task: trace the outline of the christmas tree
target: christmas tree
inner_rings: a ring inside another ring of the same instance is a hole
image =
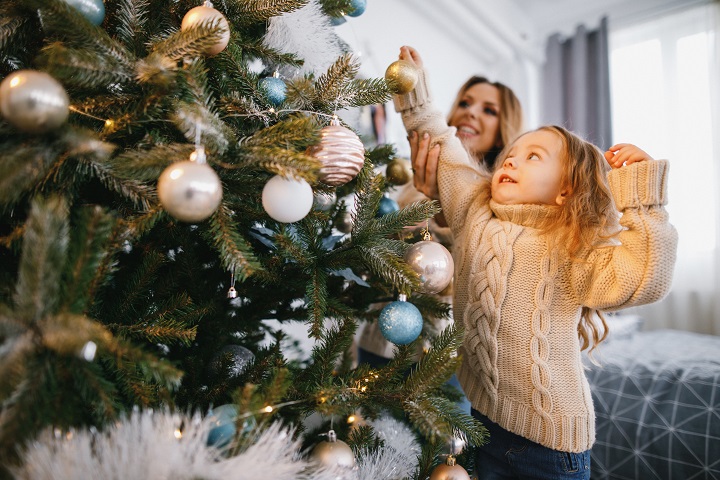
[[[381,171],[396,158],[392,144],[365,148],[350,119],[357,108],[388,102],[392,81],[357,78],[359,61],[333,32],[333,23],[361,13],[366,3],[355,0],[223,0],[212,3],[182,0],[4,0],[0,6],[0,470],[3,478],[64,478],[94,474],[96,478],[157,478],[168,473],[185,478],[337,478],[337,467],[345,478],[427,478],[447,453],[448,439],[473,444],[484,442],[484,428],[456,407],[457,393],[443,385],[457,367],[461,330],[451,327],[436,336],[415,333],[399,340],[391,363],[379,368],[353,362],[352,343],[358,325],[378,320],[378,303],[403,307],[388,314],[399,324],[449,315],[449,306],[422,292],[422,279],[403,257],[413,243],[402,231],[437,214],[436,202],[420,202],[399,210],[382,208],[391,185]],[[290,359],[283,324],[304,324],[314,347],[307,358]],[[415,355],[422,341],[429,345],[419,362]]]

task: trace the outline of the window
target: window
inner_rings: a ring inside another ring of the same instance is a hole
[[[656,158],[668,158],[671,163],[668,212],[679,234],[679,249],[672,294],[691,293],[694,299],[705,293],[714,295],[717,290],[718,248],[720,180],[720,143],[712,134],[718,131],[718,95],[720,91],[717,75],[718,38],[715,22],[719,5],[715,2],[637,25],[612,30],[609,38],[613,143],[628,142],[637,145]],[[706,310],[717,309],[717,303],[709,297],[699,301],[708,303]],[[713,311],[704,322],[720,322]],[[709,330],[720,334],[720,325],[716,325]],[[674,315],[687,317],[687,312],[674,311]]]

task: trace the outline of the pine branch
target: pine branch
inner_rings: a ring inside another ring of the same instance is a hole
[[[74,217],[67,256],[66,266],[64,270],[62,289],[63,308],[73,313],[80,313],[84,312],[94,290],[93,286],[104,280],[97,278],[97,272],[106,272],[102,265],[107,261],[106,257],[108,253],[106,249],[115,224],[115,219],[98,207],[80,209]]]
[[[122,46],[114,40],[103,30],[91,24],[78,10],[61,0],[21,0],[27,8],[40,12],[43,27],[48,33],[62,37],[68,45],[81,49],[90,49],[108,57],[113,58],[121,65],[131,71],[134,60]]]
[[[218,43],[226,32],[218,18],[202,22],[190,28],[175,31],[166,38],[154,44],[150,55],[140,62],[139,68],[139,77],[146,78],[145,68],[154,65],[165,65],[172,70],[170,66],[187,59],[202,58],[206,50]]]
[[[118,24],[116,28],[116,37],[121,42],[129,49],[133,50],[137,56],[141,56],[144,52],[145,44],[148,43],[147,28],[150,4],[150,0],[120,0],[117,10],[116,17]]]
[[[17,315],[31,326],[54,311],[59,302],[63,267],[68,240],[67,206],[64,200],[58,197],[51,197],[47,199],[37,198],[32,204],[24,236],[17,282],[14,297],[14,309]]]
[[[306,5],[309,0],[237,0],[237,11],[232,13],[232,18],[236,21],[245,24],[261,23],[266,22],[273,17],[292,12]]]
[[[109,85],[130,83],[134,77],[133,71],[116,61],[115,57],[106,57],[95,52],[84,49],[69,48],[58,42],[45,46],[37,59],[39,65],[52,72],[53,76],[65,85],[79,89],[106,89]]]
[[[307,285],[306,290],[306,299],[308,314],[308,320],[311,325],[309,335],[312,338],[321,338],[323,325],[326,318],[328,294],[327,285],[327,273],[321,268],[316,268],[312,269],[310,281]]]
[[[438,388],[457,370],[460,360],[456,353],[462,342],[463,331],[455,327],[455,324],[451,324],[434,339],[432,347],[411,372],[404,386],[404,392],[409,396],[425,395]]]
[[[352,10],[352,4],[351,0],[320,0],[321,5],[324,13],[329,16],[335,18],[339,18],[343,16]]]
[[[226,206],[222,205],[210,219],[210,229],[208,233],[212,239],[212,243],[220,254],[221,261],[224,268],[233,272],[237,280],[241,282],[258,270],[262,268],[250,244],[237,232],[232,220],[232,213]]]

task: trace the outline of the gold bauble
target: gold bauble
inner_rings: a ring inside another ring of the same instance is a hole
[[[349,445],[341,440],[338,440],[333,430],[328,431],[328,441],[321,441],[314,447],[310,455],[312,460],[324,467],[331,468],[340,467],[347,468],[351,468],[355,466],[355,457],[353,452]]]
[[[389,182],[394,185],[403,185],[409,182],[412,177],[409,162],[403,159],[395,158],[388,163],[386,169],[386,177]]]
[[[409,62],[404,60],[398,60],[389,65],[385,73],[385,80],[387,81],[389,89],[396,94],[404,94],[408,93],[414,89],[419,79],[419,73],[418,68]]]
[[[470,480],[470,477],[466,470],[461,466],[452,462],[447,463],[438,465],[432,472],[428,480]],[[448,464],[452,463],[452,465]]]
[[[193,28],[203,24],[208,26],[217,24],[222,29],[220,37],[215,44],[208,47],[204,53],[208,56],[213,56],[218,54],[225,49],[229,42],[230,38],[230,31],[229,24],[225,16],[220,12],[214,8],[202,5],[195,7],[188,11],[183,18],[181,25],[181,30]]]

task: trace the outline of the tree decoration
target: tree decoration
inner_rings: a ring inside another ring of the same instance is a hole
[[[376,217],[381,217],[390,213],[395,212],[399,210],[399,206],[397,202],[393,199],[386,195],[384,195],[381,199],[377,210]]]
[[[364,145],[358,136],[351,130],[341,125],[336,116],[328,126],[324,127],[320,132],[321,138],[319,144],[309,147],[306,153],[316,158],[323,164],[320,171],[320,178],[323,183],[333,186],[343,185],[351,180],[357,175],[364,165],[365,153]]]
[[[3,118],[20,130],[31,133],[44,133],[60,126],[66,121],[69,114],[69,97],[62,85],[50,75],[44,72],[33,70],[18,70],[8,75],[0,84],[0,112]]]
[[[239,345],[226,345],[219,350],[213,357],[209,365],[209,370],[212,376],[219,377],[224,373],[223,369],[223,365],[229,364],[228,374],[229,378],[236,378],[243,374],[247,368],[254,360],[254,355],[251,351],[244,347]]]
[[[321,211],[328,211],[336,204],[337,200],[337,196],[335,192],[331,191],[332,192],[316,192],[314,195],[314,208]]]
[[[451,253],[440,243],[427,239],[418,242],[413,245],[405,252],[404,259],[413,270],[419,274],[421,283],[421,292],[429,294],[438,293],[447,287],[450,283],[453,277],[454,271],[454,263]]]
[[[238,409],[237,405],[231,404],[224,404],[212,409],[208,412],[208,416],[207,420],[210,424],[210,429],[207,438],[207,445],[221,448],[230,443],[236,433],[236,421],[238,413]]]
[[[190,155],[190,160],[177,162],[167,167],[159,177],[157,187],[159,200],[164,209],[176,219],[184,222],[193,223],[203,221],[212,215],[219,205],[222,198],[222,184],[217,174],[206,162],[204,147],[199,147]]]
[[[276,71],[271,77],[265,77],[260,80],[260,85],[264,88],[267,93],[267,97],[269,102],[276,107],[281,105],[285,100],[287,87],[284,81],[279,77],[279,73]]]
[[[395,158],[389,162],[386,167],[386,177],[389,183],[396,185],[403,185],[409,182],[412,177],[410,166],[408,161],[399,158]]]
[[[351,10],[346,15],[353,17],[357,17],[361,15],[365,11],[367,4],[367,0],[351,0]]]
[[[201,6],[195,7],[188,11],[183,18],[181,25],[181,30],[185,30],[198,27],[203,24],[208,25],[212,25],[217,24],[222,30],[221,36],[215,44],[207,48],[204,53],[208,56],[215,56],[226,48],[230,39],[230,31],[229,24],[225,16],[220,12],[212,7],[212,3],[207,1]]]
[[[403,60],[397,60],[389,65],[385,73],[385,79],[388,84],[389,89],[396,94],[404,94],[408,93],[414,89],[419,79],[419,71],[414,65],[407,61]]]
[[[334,227],[339,231],[346,234],[351,232],[353,225],[352,215],[350,211],[345,211],[335,217]]]
[[[337,439],[337,436],[333,429],[327,433],[328,440],[319,442],[313,449],[310,455],[312,459],[324,467],[331,468],[339,467],[349,469],[354,467],[356,463],[354,453],[347,443]]]
[[[284,223],[292,223],[300,220],[306,216],[312,208],[314,197],[312,188],[304,179],[289,179],[276,175],[267,182],[262,191],[262,204],[267,214],[276,221]]]
[[[91,24],[98,26],[102,24],[105,14],[105,7],[102,0],[63,0],[68,4],[79,11]]]
[[[451,455],[447,458],[446,462],[441,464],[434,468],[428,480],[470,480],[470,476],[464,468],[456,463],[455,457]]]
[[[389,341],[397,345],[406,345],[416,340],[422,331],[423,321],[422,316],[419,310],[411,303],[406,301],[406,295],[400,294],[397,301],[390,302],[382,309],[379,316],[378,323],[382,335]]]

